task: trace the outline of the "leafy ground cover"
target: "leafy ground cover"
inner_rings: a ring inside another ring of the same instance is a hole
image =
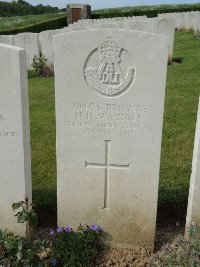
[[[166,94],[162,148],[159,195],[159,205],[165,204],[169,205],[175,203],[187,203],[188,190],[191,171],[192,154],[194,138],[198,100],[200,89],[200,77],[199,73],[200,67],[200,39],[194,37],[192,33],[184,33],[180,32],[175,35],[174,58],[182,58],[182,64],[174,64],[168,66],[168,70]],[[55,145],[55,127],[54,96],[54,80],[51,76],[50,78],[37,78],[29,79],[30,110],[31,130],[32,160],[33,194],[33,201],[39,205],[49,205],[56,208],[56,168]]]
[[[22,16],[10,17],[0,17],[0,31],[14,29],[20,27],[28,26],[28,25],[36,23],[45,21],[49,19],[59,18],[59,17],[63,16],[64,13],[54,13],[52,14],[33,15]]]

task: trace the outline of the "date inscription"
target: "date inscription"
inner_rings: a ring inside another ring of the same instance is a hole
[[[97,135],[95,134],[113,136],[117,135],[122,136],[134,136],[137,132],[141,133],[147,130],[151,129],[151,124],[148,123],[147,116],[150,108],[146,105],[126,105],[110,104],[88,103],[73,103],[71,108],[73,109],[73,115],[70,119],[65,121],[65,126],[68,128],[76,128],[84,135]]]

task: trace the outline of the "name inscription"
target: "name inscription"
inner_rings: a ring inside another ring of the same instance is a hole
[[[114,135],[125,136],[133,136],[137,132],[141,133],[145,131],[151,129],[151,125],[147,121],[147,115],[149,111],[149,107],[146,105],[126,105],[110,104],[88,103],[79,103],[75,102],[72,107],[73,111],[73,115],[71,119],[65,121],[65,126],[68,128],[76,128],[84,135],[92,135],[96,134],[114,136]]]
[[[17,136],[17,134],[14,130],[6,129],[5,128],[4,123],[7,119],[7,116],[4,114],[0,113],[0,137],[13,137]],[[2,129],[3,128],[5,129]]]

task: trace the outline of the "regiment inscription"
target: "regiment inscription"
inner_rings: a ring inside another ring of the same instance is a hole
[[[82,135],[92,135],[97,134],[104,135],[133,136],[137,132],[141,133],[145,130],[151,129],[151,124],[147,120],[147,114],[149,111],[149,107],[146,105],[135,105],[137,104],[129,105],[111,104],[89,103],[79,103],[75,102],[71,107],[73,110],[73,117],[66,121],[65,122],[65,126],[68,128],[76,128],[80,131]]]

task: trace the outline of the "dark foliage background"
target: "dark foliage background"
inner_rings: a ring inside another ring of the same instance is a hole
[[[23,0],[18,0],[16,1],[10,2],[6,2],[0,1],[0,16],[2,17],[15,16],[30,15],[34,15],[50,13],[56,13],[60,11],[59,8],[55,7],[48,6],[44,6],[41,4],[34,6],[33,6],[25,1]]]

